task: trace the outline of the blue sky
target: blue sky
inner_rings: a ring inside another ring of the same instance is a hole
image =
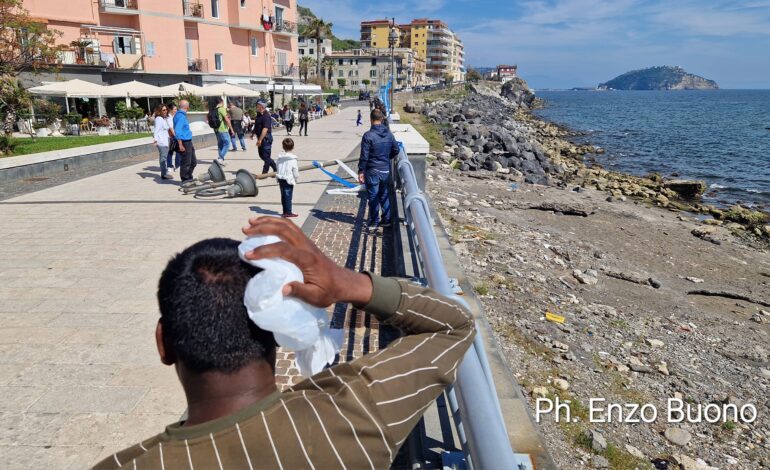
[[[395,17],[397,22],[406,22],[417,17],[443,18],[466,44],[467,63],[471,66],[491,66],[501,63],[517,63],[522,76],[535,88],[554,87],[592,86],[630,70],[656,65],[680,65],[688,71],[717,81],[722,88],[770,88],[770,0],[748,0],[741,2],[710,0],[498,0],[414,0],[300,0],[299,4],[310,8],[318,15],[335,24],[334,31],[338,37],[358,39],[360,20]]]

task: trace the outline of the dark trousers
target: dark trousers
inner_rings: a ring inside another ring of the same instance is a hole
[[[258,151],[260,159],[262,159],[264,163],[263,165],[262,174],[268,173],[269,170],[272,169],[272,171],[277,171],[277,166],[275,162],[271,157],[271,146],[267,147],[266,148],[263,142],[263,145],[259,147]]]
[[[302,133],[303,128],[305,132],[306,137],[307,136],[308,122],[307,120],[300,120],[299,123],[300,121],[299,135],[303,134]]]
[[[390,207],[390,193],[391,177],[390,172],[369,171],[365,175],[365,185],[367,190],[367,194],[369,213],[367,222],[369,226],[375,226],[380,219],[384,223],[389,223],[391,218]],[[382,219],[379,218],[380,207],[382,210]]]
[[[172,169],[179,169],[181,166],[181,154],[178,150],[178,144],[176,138],[170,138],[170,143],[169,150],[167,158],[167,168]]]
[[[197,164],[197,161],[195,151],[192,140],[183,140],[182,143],[185,149],[181,154],[181,164],[180,177],[183,182],[193,180],[193,171]]]
[[[283,214],[292,214],[292,207],[293,185],[289,184],[283,179],[278,179],[281,197],[281,202],[282,206]]]
[[[284,124],[286,128],[287,132],[287,133],[291,133],[291,132],[293,128],[293,121],[284,121]]]

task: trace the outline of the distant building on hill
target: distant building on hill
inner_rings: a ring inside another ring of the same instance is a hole
[[[504,83],[514,78],[517,78],[517,65],[498,65],[496,68],[496,76],[498,80]]]
[[[315,60],[320,59],[322,61],[328,55],[332,53],[333,49],[333,44],[331,39],[324,39],[321,41],[320,56],[318,55],[318,41],[314,38],[300,36],[298,40],[298,55],[300,60],[304,57],[308,56]],[[308,78],[316,77],[316,67],[308,67]]]

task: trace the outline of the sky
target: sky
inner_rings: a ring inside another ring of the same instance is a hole
[[[513,63],[519,65],[519,73],[533,88],[568,88],[580,86],[595,86],[627,71],[658,65],[678,65],[691,73],[715,80],[723,88],[770,88],[770,0],[748,0],[741,2],[713,0],[447,0],[299,0],[299,4],[310,8],[316,15],[334,23],[334,34],[341,38],[359,39],[360,20],[395,17],[397,23],[405,23],[414,18],[428,17],[442,19],[460,36],[466,47],[466,64],[470,66],[490,66]]]

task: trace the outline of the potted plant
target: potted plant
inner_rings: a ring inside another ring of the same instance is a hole
[[[69,129],[69,133],[72,135],[80,135],[80,124],[82,121],[82,116],[78,113],[71,112],[71,113],[65,115],[64,118],[68,125]]]
[[[91,47],[91,41],[87,39],[81,38],[71,42],[70,45],[75,49],[76,55],[76,64],[85,64],[86,60],[86,56],[88,48]]]

